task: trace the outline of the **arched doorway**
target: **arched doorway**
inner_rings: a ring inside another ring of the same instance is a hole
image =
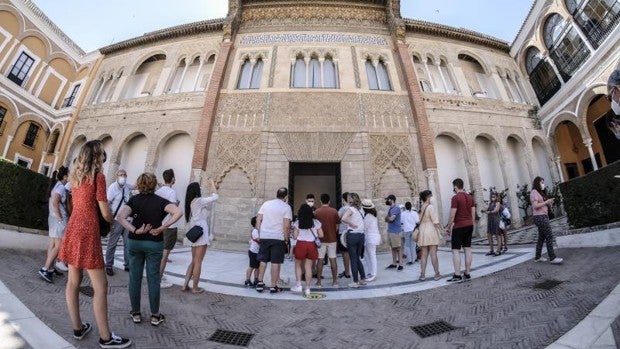
[[[562,122],[556,127],[555,134],[555,143],[560,156],[564,178],[568,180],[581,176],[593,170],[593,166],[587,149],[583,142],[583,140],[578,128],[573,122],[567,120]]]
[[[119,169],[124,169],[127,173],[127,182],[134,184],[138,176],[143,173],[145,166],[148,144],[147,138],[143,135],[138,135],[131,139],[122,149],[120,165]]]
[[[173,169],[175,174],[175,184],[173,187],[182,208],[184,204],[185,195],[188,184],[190,183],[192,158],[194,151],[194,144],[191,138],[188,134],[177,134],[169,139],[161,145],[155,173],[159,181],[163,182],[162,174],[165,169]]]
[[[590,103],[586,112],[586,117],[588,129],[592,139],[592,147],[596,157],[599,153],[601,165],[605,166],[620,159],[620,142],[609,129],[606,122],[606,117],[608,113],[614,113],[610,109],[610,103],[604,95],[596,95]]]
[[[447,135],[441,135],[436,137],[434,145],[437,162],[437,168],[440,192],[439,198],[441,206],[442,222],[447,222],[449,218],[451,199],[453,195],[451,182],[456,178],[460,178],[464,181],[466,189],[471,190],[466,164],[464,147],[462,143]]]
[[[498,153],[496,145],[491,139],[483,136],[477,136],[475,140],[475,150],[477,158],[479,174],[480,174],[480,182],[483,189],[489,190],[490,187],[495,187],[496,190],[501,191],[506,188],[503,178],[501,165],[499,161]],[[489,198],[489,193],[487,192],[483,194],[485,200]]]

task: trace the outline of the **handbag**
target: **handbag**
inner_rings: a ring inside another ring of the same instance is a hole
[[[350,230],[346,230],[348,231],[344,231],[340,236],[340,241],[343,247],[347,248],[346,237]]]
[[[320,248],[321,247],[321,243],[320,238],[316,235],[312,229],[309,230],[312,232],[312,233],[314,237],[314,241],[317,248]]]
[[[423,211],[421,216],[420,221],[416,226],[413,232],[412,239],[417,243],[419,239],[420,230],[419,228],[423,218],[426,210],[428,206],[426,206]]]
[[[186,236],[189,241],[193,243],[194,243],[202,236],[204,232],[202,227],[196,225],[186,232]]]
[[[102,213],[100,207],[97,207],[98,220],[100,235],[101,238],[107,237],[107,236],[111,230],[111,224],[104,218]],[[96,173],[94,179],[95,195],[96,197],[97,189],[97,173]],[[98,201],[97,204],[98,206]]]

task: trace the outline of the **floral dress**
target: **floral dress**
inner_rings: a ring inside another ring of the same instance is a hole
[[[59,259],[75,267],[82,269],[104,269],[104,263],[101,239],[99,230],[98,215],[97,210],[99,210],[98,201],[107,202],[105,176],[100,173],[96,173],[96,187],[91,179],[85,178],[79,187],[73,187],[71,191],[72,195],[73,207],[62,242],[59,253]]]

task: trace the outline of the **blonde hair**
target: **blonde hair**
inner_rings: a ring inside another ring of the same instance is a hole
[[[361,202],[360,198],[358,194],[353,192],[348,194],[352,201],[351,206],[355,207],[359,209],[361,206]]]
[[[106,157],[102,142],[99,140],[91,140],[82,146],[76,159],[75,159],[73,168],[70,172],[69,179],[72,186],[77,187],[81,185],[83,181],[87,179],[94,183],[96,173],[102,171],[102,166]]]
[[[150,194],[154,193],[157,186],[157,179],[154,173],[147,172],[140,175],[137,179],[136,185],[136,189],[142,194]]]

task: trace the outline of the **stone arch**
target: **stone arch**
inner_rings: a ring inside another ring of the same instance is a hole
[[[140,56],[140,57],[137,61],[137,63],[132,66],[130,76],[135,75],[136,72],[143,63],[148,59],[155,56],[162,55],[164,56],[166,61],[168,60],[168,53],[163,50],[154,50],[144,54]]]
[[[131,183],[143,172],[146,165],[147,154],[149,147],[149,139],[143,132],[133,132],[124,139],[117,151],[116,159],[111,159],[114,161],[114,165],[118,165],[120,169],[123,168],[127,171],[128,177],[128,181]]]
[[[87,137],[83,134],[81,134],[74,138],[74,139],[71,143],[66,154],[67,154],[65,160],[65,165],[70,168],[73,164],[73,160],[77,157],[79,150],[87,141]]]
[[[565,121],[569,121],[573,123],[578,127],[580,134],[583,139],[588,138],[589,137],[584,137],[586,134],[582,128],[583,122],[581,122],[579,116],[573,112],[565,110],[555,115],[548,124],[546,135],[547,137],[551,136],[552,132],[554,132],[558,125]]]
[[[12,14],[15,18],[19,27],[18,30],[19,34],[25,30],[25,24],[26,22],[24,17],[22,13],[10,4],[0,4],[0,11],[5,11],[8,13]]]
[[[77,63],[72,59],[65,53],[60,51],[56,51],[51,54],[47,57],[45,58],[44,62],[48,64],[54,60],[59,59],[63,60],[72,67],[73,71],[76,72],[78,68]]]
[[[599,81],[586,88],[580,95],[577,100],[577,104],[575,110],[575,114],[578,116],[585,116],[591,102],[600,95],[607,95],[607,87],[606,82],[601,82]],[[583,129],[587,130],[587,117],[578,117],[581,121]]]
[[[430,58],[431,63],[435,65],[438,64],[438,61],[433,54],[429,53],[428,52],[425,56],[427,62]]]
[[[251,175],[248,171],[244,166],[238,163],[234,163],[229,165],[225,168],[223,172],[217,174],[214,180],[216,184],[216,186],[221,187],[227,176],[237,170],[241,172],[247,181],[249,191],[253,198],[256,194],[255,187],[252,182]]]
[[[0,93],[0,102],[1,102],[6,106],[8,111],[14,116],[14,120],[15,120],[19,119],[21,115],[19,109],[14,101],[6,95],[2,93]]]
[[[12,124],[9,134],[14,135],[20,125],[27,121],[31,121],[35,122],[43,127],[46,133],[49,133],[51,126],[49,122],[45,119],[34,113],[30,112],[26,112],[21,114],[19,118],[15,118],[14,121],[18,121]]]
[[[191,135],[187,132],[183,131],[175,130],[163,137],[157,146],[155,152],[155,160],[152,167],[157,177],[161,179],[163,171],[169,168],[173,169],[175,173],[176,183],[175,190],[179,198],[184,198],[187,186],[190,182],[191,178],[192,161],[195,145]]]
[[[528,168],[528,152],[526,143],[521,137],[513,133],[512,133],[507,136],[505,140],[508,153],[505,157],[505,160],[511,168],[507,175],[515,180],[515,183],[520,185],[525,183],[529,183],[530,179]]]
[[[21,44],[25,40],[30,37],[35,37],[43,43],[45,49],[45,53],[43,57],[39,57],[42,59],[51,55],[51,49],[52,45],[49,39],[41,32],[37,30],[33,29],[28,29],[19,34],[16,38]]]
[[[457,53],[457,57],[463,55],[469,56],[474,59],[479,63],[483,70],[486,75],[487,73],[487,75],[491,73],[491,71],[487,62],[479,55],[469,50],[465,49],[462,50],[461,50]]]
[[[454,133],[445,130],[434,137],[433,144],[437,160],[437,176],[439,192],[437,196],[437,200],[440,205],[439,213],[442,215],[442,221],[447,222],[449,218],[450,207],[452,194],[452,186],[449,184],[456,178],[461,178],[466,183],[466,187],[472,186],[469,170],[470,163],[466,146],[462,139]]]
[[[490,187],[494,187],[498,190],[503,190],[506,185],[500,157],[500,150],[498,142],[494,137],[487,133],[480,133],[474,137],[474,151],[476,155],[480,179],[481,189],[489,189]]]
[[[154,167],[157,167],[157,159],[160,157],[162,149],[169,140],[177,136],[186,135],[192,140],[192,143],[194,141],[191,134],[184,130],[174,130],[170,132],[169,132],[164,136],[160,138],[158,143],[155,149],[155,153],[154,156],[156,160],[156,163],[153,163]]]

